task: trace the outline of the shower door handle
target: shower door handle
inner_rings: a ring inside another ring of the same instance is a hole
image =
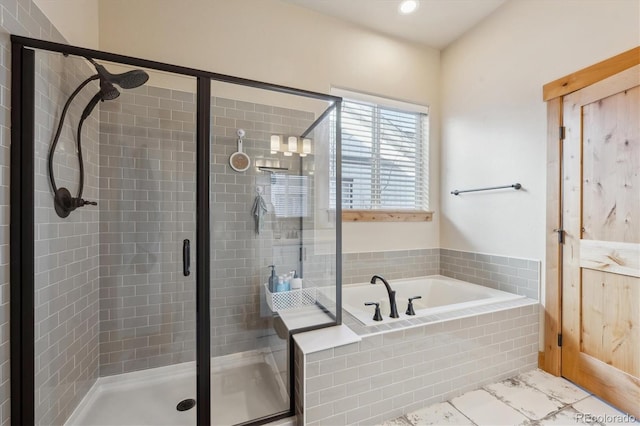
[[[189,276],[190,274],[190,240],[186,238],[183,242],[183,275],[185,276]]]

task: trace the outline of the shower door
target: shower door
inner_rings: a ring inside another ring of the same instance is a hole
[[[82,57],[35,51],[35,225],[34,333],[35,337],[35,424],[101,425],[166,424],[195,424],[195,409],[188,410],[196,399],[195,368],[195,219],[196,205],[195,79],[121,66],[101,60],[97,68]],[[90,81],[71,100],[63,117],[64,105],[81,83],[97,73],[100,66],[113,76],[147,75],[150,79],[138,88],[109,76]],[[72,197],[83,198],[87,203],[69,211],[56,204],[55,189],[67,188]],[[96,93],[105,99],[92,110],[86,108]],[[107,94],[100,91],[108,77],[114,80]],[[54,136],[60,124],[60,136]],[[78,154],[83,155],[81,169]],[[79,182],[84,183],[81,196]]]

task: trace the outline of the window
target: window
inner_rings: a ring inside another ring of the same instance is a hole
[[[428,207],[428,121],[425,107],[412,106],[382,105],[380,99],[354,100],[348,97],[349,93],[340,93],[343,97],[341,120],[342,128],[342,203],[343,211],[354,210],[393,210],[426,211]],[[331,188],[331,205],[335,207],[335,181]],[[331,174],[335,176],[335,167]]]
[[[307,176],[298,176],[272,173],[271,178],[271,203],[274,207],[275,217],[282,218],[308,217],[308,197],[309,193],[308,188],[308,180]]]

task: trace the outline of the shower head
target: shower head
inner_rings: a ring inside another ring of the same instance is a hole
[[[107,100],[111,100],[115,99],[120,96],[120,93],[116,87],[110,82],[106,80],[101,78],[100,81],[100,86],[101,100],[105,101]]]
[[[92,63],[96,69],[100,78],[109,82],[117,85],[124,89],[131,89],[139,87],[146,83],[150,76],[144,71],[139,69],[133,70],[118,74],[112,74],[103,66],[97,63],[92,58],[86,58]]]
[[[50,182],[54,193],[54,204],[57,214],[63,218],[68,216],[71,211],[88,204],[96,206],[96,203],[82,199],[84,176],[81,139],[83,122],[88,118],[99,102],[115,99],[120,96],[120,92],[114,85],[118,86],[123,89],[132,89],[143,85],[149,80],[149,76],[145,71],[138,69],[118,74],[112,74],[103,66],[97,63],[92,58],[84,57],[95,67],[97,74],[89,77],[82,82],[71,94],[64,105],[55,135],[49,151],[48,161]],[[65,116],[73,100],[88,83],[99,79],[100,90],[93,96],[84,109],[78,124],[76,140],[80,175],[79,180],[77,196],[73,197],[66,188],[57,188],[53,172],[53,158],[63,125]]]
[[[132,89],[141,86],[147,82],[149,78],[148,74],[144,71],[140,70],[133,70],[118,74],[112,74],[101,65],[96,63],[94,65],[100,76],[104,79],[125,89]]]

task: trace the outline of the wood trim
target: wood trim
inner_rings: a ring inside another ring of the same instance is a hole
[[[581,107],[617,93],[628,90],[640,85],[640,65],[636,65],[618,73],[613,77],[595,83],[571,95],[571,97],[575,104]]]
[[[561,284],[561,272],[562,246],[558,241],[558,233],[553,230],[562,229],[561,216],[561,172],[562,144],[560,138],[560,128],[562,124],[562,98],[556,98],[547,102],[547,199],[546,226],[546,251],[544,325],[544,354],[540,368],[556,376],[561,375],[561,350],[557,343],[557,337],[561,332],[562,323],[561,318],[562,295]]]
[[[563,377],[574,381],[580,367],[576,362],[576,354],[580,346],[579,337],[581,332],[580,317],[580,293],[582,281],[581,271],[579,267],[579,244],[582,232],[581,228],[582,210],[582,151],[581,134],[582,112],[580,107],[576,107],[575,99],[580,93],[573,93],[563,98],[562,120],[565,130],[561,162],[562,195],[562,224],[564,235],[564,243],[562,248],[561,271],[561,299],[562,303],[561,324],[563,339],[561,372]]]
[[[573,73],[544,85],[543,88],[543,100],[548,101],[565,95],[581,89],[590,85],[634,66],[640,64],[640,47],[636,47],[613,57]]]
[[[342,221],[345,222],[427,222],[432,221],[433,212],[405,211],[390,211],[386,210],[382,211],[370,210],[343,210],[342,215]]]
[[[580,239],[580,267],[630,276],[640,278],[640,243],[635,243],[615,242]]]

